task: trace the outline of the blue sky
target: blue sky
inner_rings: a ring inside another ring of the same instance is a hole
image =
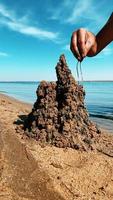
[[[76,71],[76,66],[77,60],[73,56],[69,49],[70,38],[73,31],[81,27],[83,27],[91,31],[96,34],[106,22],[113,10],[113,0],[104,0],[100,1],[96,0],[46,0],[43,1],[39,0],[21,0],[17,1],[11,0],[1,0],[0,3],[0,81],[14,81],[18,80],[23,81],[30,81],[51,80],[55,80],[56,77],[54,68],[58,60],[59,56],[63,53],[66,55],[67,61],[74,75]],[[112,43],[104,49],[100,54],[95,57],[91,58],[87,58],[82,62],[83,74],[84,80],[113,80],[113,45]]]

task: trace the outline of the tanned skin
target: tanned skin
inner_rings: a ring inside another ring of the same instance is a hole
[[[109,19],[102,29],[99,32],[96,36],[91,32],[90,32],[83,28],[81,28],[73,32],[71,39],[70,46],[70,48],[75,57],[80,61],[82,61],[86,56],[90,56],[89,57],[97,55],[100,51],[104,49],[109,43],[113,41],[113,13],[112,13]]]

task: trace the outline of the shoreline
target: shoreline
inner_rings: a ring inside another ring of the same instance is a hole
[[[19,103],[24,104],[30,106],[32,106],[34,104],[26,102],[22,100],[20,100],[14,97],[7,94],[1,93],[0,91],[0,98],[3,97],[4,97],[11,100],[16,102]]]
[[[33,81],[25,80],[27,81],[0,81],[0,83],[36,83],[41,81],[35,81],[37,80]],[[113,82],[113,80],[84,80],[84,82]],[[52,80],[47,80],[50,81]]]
[[[106,132],[111,132],[109,133],[113,134],[113,129],[112,120],[102,118],[93,116],[90,117],[90,118],[94,123],[98,123],[97,124],[101,129],[105,129]],[[32,107],[34,103],[29,103],[23,100],[18,99],[14,97],[0,92],[0,97],[2,97],[2,96],[7,98],[11,98],[10,99],[17,102],[18,103],[24,104],[30,106],[32,110]]]

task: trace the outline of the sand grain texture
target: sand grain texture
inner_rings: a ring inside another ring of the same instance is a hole
[[[43,147],[39,145],[36,141],[27,137],[22,133],[18,133],[17,124],[21,125],[22,119],[31,111],[31,106],[27,104],[22,103],[14,99],[7,97],[3,95],[0,95],[0,163],[0,200],[54,200],[52,199],[59,200],[91,200],[113,200],[113,158],[106,155],[102,153],[97,151],[89,152],[83,152],[71,149],[66,149],[48,146]],[[113,136],[103,133],[105,142],[113,143]]]

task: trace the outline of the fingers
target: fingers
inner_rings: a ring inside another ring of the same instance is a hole
[[[86,43],[86,56],[87,54],[91,48],[92,46],[92,41],[89,39],[91,38],[89,38]]]
[[[71,50],[76,58],[80,61],[84,60],[83,59],[86,55],[85,45],[86,39],[86,30],[81,28],[81,29],[78,30],[73,33],[72,35],[70,49],[71,47]]]
[[[80,61],[82,61],[84,57],[87,57],[85,56],[92,54],[90,55],[94,55],[94,51],[97,51],[94,49],[96,42],[95,43],[96,38],[95,35],[93,33],[89,32],[86,30],[82,28],[76,31],[72,34],[70,48],[76,58]]]
[[[79,60],[81,60],[81,58],[77,45],[77,31],[73,33],[71,39],[70,48],[75,57]]]
[[[84,58],[86,55],[86,49],[85,45],[86,41],[86,30],[81,28],[81,30],[80,28],[77,32],[77,44],[79,52],[82,58]]]
[[[86,55],[92,56],[96,53],[97,47],[96,38],[94,34],[90,32],[87,32],[86,46],[85,44],[86,48]]]

